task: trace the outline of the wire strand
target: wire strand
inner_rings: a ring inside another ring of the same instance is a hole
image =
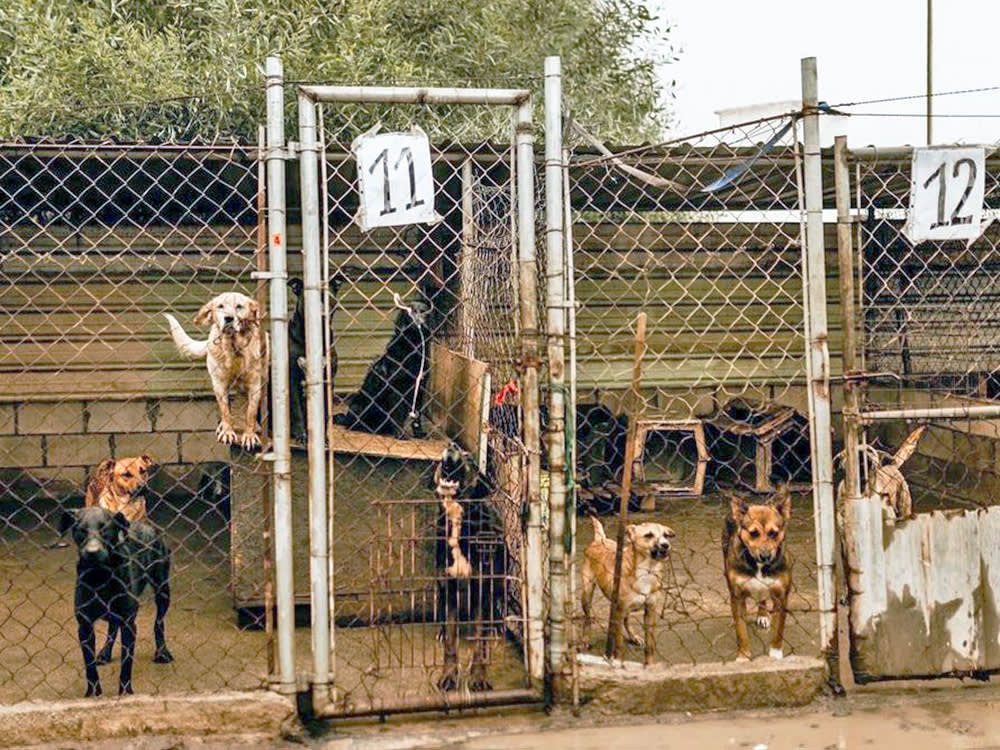
[[[866,100],[861,100],[850,102],[844,102],[830,105],[831,107],[838,108],[857,106],[880,103],[887,103],[901,101],[923,99],[927,99],[927,93],[911,95],[881,98]],[[939,92],[932,92],[931,96],[935,98],[946,96],[960,95],[1000,90],[1000,85],[995,86]]]

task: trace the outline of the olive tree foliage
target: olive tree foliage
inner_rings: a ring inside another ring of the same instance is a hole
[[[656,67],[672,60],[668,26],[637,0],[483,0],[477,3],[448,0],[20,0],[0,3],[0,138],[34,137],[174,141],[232,139],[255,142],[263,111],[263,60],[268,53],[282,56],[287,80],[347,84],[531,87],[537,95],[536,116],[541,112],[543,57],[553,54],[562,56],[565,98],[573,114],[603,139],[629,143],[658,137],[668,118],[664,104],[672,93],[660,83]],[[476,119],[450,124],[448,136],[457,139],[478,137]],[[340,124],[347,128],[353,120],[345,113]]]

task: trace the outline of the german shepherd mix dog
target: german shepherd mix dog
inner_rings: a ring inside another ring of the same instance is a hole
[[[666,585],[667,560],[675,533],[670,527],[654,522],[626,525],[618,599],[617,618],[614,624],[614,657],[623,658],[625,633],[632,643],[644,646],[644,663],[649,667],[655,660],[655,625],[663,607]],[[599,587],[608,600],[612,599],[617,542],[607,538],[600,520],[593,516],[594,539],[586,549],[582,572],[581,598],[584,617],[582,637],[586,646],[590,645],[591,606],[595,587]],[[643,638],[639,638],[631,629],[629,614],[637,611],[643,612]]]
[[[97,505],[112,513],[121,512],[129,522],[144,521],[147,517],[146,499],[142,493],[152,474],[158,466],[155,460],[146,455],[116,459],[107,459],[96,466],[89,476],[86,488],[85,507]]]
[[[738,645],[738,661],[751,659],[746,617],[751,602],[757,605],[756,626],[764,631],[774,625],[769,655],[777,660],[783,657],[783,637],[788,598],[792,585],[792,560],[786,548],[786,528],[791,515],[791,498],[788,486],[783,484],[778,486],[770,504],[750,504],[746,498],[734,495],[731,501],[731,515],[726,520],[722,541],[725,579],[729,590],[732,614]]]
[[[426,300],[422,298],[410,302],[397,313],[393,334],[384,353],[377,358],[369,368],[359,390],[349,398],[347,413],[337,415],[333,421],[352,430],[403,437],[409,421],[413,437],[422,437],[424,433],[421,421],[428,373],[432,330],[432,307]]]
[[[165,642],[164,620],[170,604],[169,570],[170,566],[169,552],[161,537],[152,526],[143,522],[129,523],[121,512],[113,514],[98,506],[64,511],[60,521],[60,534],[70,530],[78,551],[75,597],[75,613],[86,678],[86,697],[100,696],[102,692],[97,666],[109,662],[117,633],[121,629],[121,660],[119,695],[133,694],[132,674],[136,633],[136,618],[140,596],[147,584],[153,589],[156,606],[154,663],[168,663],[174,660]],[[100,653],[95,655],[95,621],[103,619],[109,623],[107,640]]]
[[[457,690],[464,680],[469,691],[483,691],[493,689],[486,674],[490,659],[489,642],[491,631],[498,632],[503,627],[506,556],[502,521],[488,498],[492,488],[490,482],[480,473],[469,455],[452,443],[443,453],[435,473],[435,494],[441,504],[437,537],[437,568],[443,575],[438,582],[438,613],[445,618],[438,637],[444,642],[444,672],[437,685],[441,691]],[[467,681],[459,668],[459,622],[474,623],[476,642]]]

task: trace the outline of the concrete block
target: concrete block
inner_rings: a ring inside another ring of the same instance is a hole
[[[18,434],[53,434],[82,433],[84,428],[83,411],[83,401],[67,401],[58,403],[28,403],[19,405],[18,418]]]
[[[195,463],[211,461],[218,461],[225,462],[230,460],[230,448],[218,442],[213,428],[212,432],[202,431],[182,434],[178,461],[184,463]]]
[[[176,433],[147,433],[114,434],[113,439],[114,449],[113,454],[116,459],[131,456],[148,455],[161,464],[178,462],[178,441]]]
[[[148,432],[152,430],[152,425],[146,400],[139,401],[92,401],[87,403],[87,411],[88,415],[87,428],[87,433],[107,433]]]
[[[295,713],[291,699],[259,690],[252,693],[229,693],[183,696],[132,696],[115,699],[113,711],[96,710],[93,698],[57,702],[45,701],[29,702],[3,707],[0,711],[0,732],[8,746],[54,743],[61,745],[92,741],[105,741],[119,738],[129,745],[137,735],[189,735],[195,737],[234,734],[276,737],[287,720]]]
[[[35,467],[43,465],[42,437],[38,436],[0,436],[0,467]]]
[[[580,686],[591,707],[603,713],[616,714],[657,714],[669,711],[699,711],[805,705],[818,696],[825,682],[825,665],[821,660],[792,656],[779,660],[761,658],[747,662],[712,663],[695,665],[646,667],[634,662],[620,662],[610,665],[603,658],[583,654],[580,659]]]
[[[15,434],[16,422],[16,404],[0,404],[0,435]]]
[[[215,430],[219,420],[217,404],[214,399],[184,400],[162,400],[157,405],[157,413],[155,425],[156,431],[184,431]]]
[[[46,466],[54,467],[71,466],[91,466],[109,457],[111,453],[107,435],[86,435],[82,434],[64,435],[56,434],[47,436]]]

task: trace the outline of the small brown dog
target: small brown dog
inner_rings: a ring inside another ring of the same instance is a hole
[[[261,311],[256,301],[241,293],[231,292],[216,296],[202,307],[194,318],[195,325],[210,325],[208,340],[197,341],[188,336],[175,318],[168,313],[164,313],[169,323],[172,337],[179,352],[190,359],[205,358],[220,413],[220,422],[217,429],[217,440],[226,445],[238,444],[247,451],[261,448],[261,441],[258,433],[257,416],[267,376],[268,360],[268,339],[261,329]],[[233,426],[229,402],[230,391],[237,387],[247,394],[246,417],[242,434],[238,438]]]
[[[791,497],[788,485],[778,485],[771,504],[750,504],[747,499],[736,495],[732,497],[731,516],[727,518],[723,535],[723,549],[724,571],[730,597],[731,608],[738,645],[738,660],[750,660],[750,647],[746,619],[748,604],[752,601],[757,604],[756,626],[764,630],[770,628],[772,613],[774,618],[774,627],[769,654],[773,658],[783,658],[783,637],[788,598],[792,585],[792,562],[785,546],[787,524],[791,515]]]
[[[630,642],[644,646],[644,661],[647,666],[653,663],[655,652],[655,623],[662,609],[665,590],[666,561],[675,532],[667,526],[652,521],[626,526],[626,542],[623,550],[619,598],[618,617],[614,625],[614,655],[620,659],[624,651],[624,637],[627,632]],[[592,516],[594,540],[586,549],[582,572],[582,605],[584,617],[582,638],[589,647],[590,641],[591,603],[596,583],[609,601],[612,597],[617,543],[606,537],[603,526],[597,518]],[[628,618],[629,614],[638,610],[643,610],[643,639],[638,638],[631,629]]]
[[[108,459],[97,465],[88,478],[85,496],[85,507],[99,506],[113,514],[120,512],[130,523],[147,520],[146,501],[142,493],[151,475],[158,465],[155,460],[147,455],[136,457],[129,457],[116,460]]]

